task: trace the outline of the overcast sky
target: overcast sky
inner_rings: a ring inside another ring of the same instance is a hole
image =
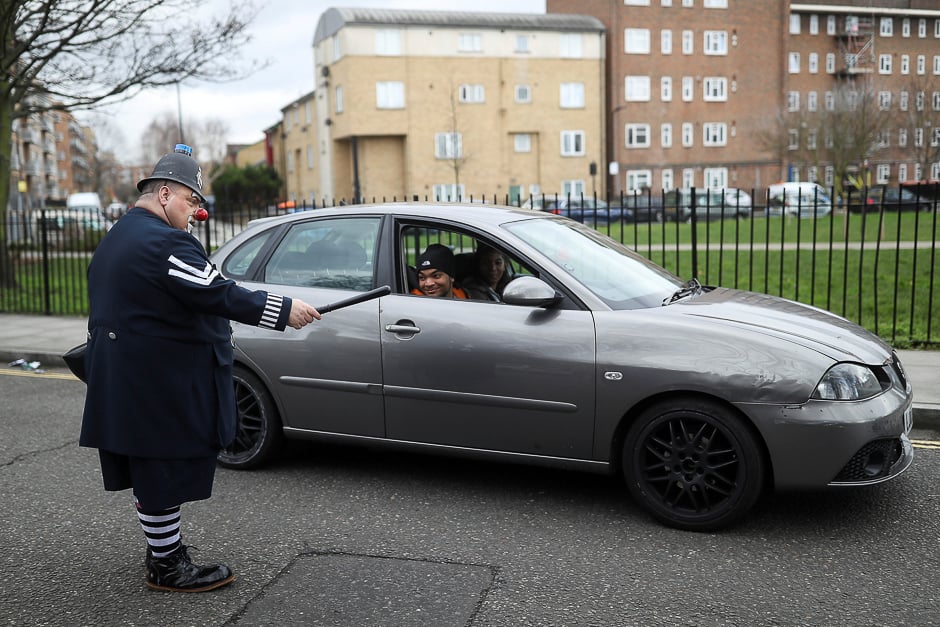
[[[187,120],[221,119],[229,128],[227,143],[253,143],[263,138],[263,130],[279,121],[281,108],[314,88],[312,42],[317,23],[323,11],[340,6],[456,11],[545,13],[545,0],[255,0],[260,12],[249,28],[253,39],[244,52],[244,58],[267,59],[270,64],[265,70],[245,80],[227,84],[182,83],[179,100],[185,125]],[[99,132],[101,148],[114,150],[119,160],[128,163],[138,160],[141,131],[155,118],[167,113],[176,118],[178,111],[177,89],[171,88],[147,91],[127,102],[113,106],[104,112],[112,130]],[[78,117],[97,131],[102,114],[85,114]],[[207,4],[218,12],[228,7],[228,0],[210,0]]]

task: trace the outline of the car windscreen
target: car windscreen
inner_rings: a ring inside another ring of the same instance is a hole
[[[587,288],[613,309],[634,309],[661,306],[664,298],[675,292],[683,283],[680,279],[610,238],[586,226],[567,220],[547,220],[535,219],[504,224],[504,228],[549,258],[570,277]]]

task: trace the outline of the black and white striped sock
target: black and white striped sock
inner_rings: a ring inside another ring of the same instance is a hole
[[[142,509],[139,503],[135,501],[139,520],[144,532],[153,557],[161,559],[181,547],[180,520],[180,506],[158,511],[146,511]]]

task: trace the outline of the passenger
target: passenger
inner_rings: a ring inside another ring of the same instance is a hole
[[[501,302],[503,290],[510,279],[507,269],[508,264],[505,256],[497,250],[484,244],[480,244],[473,256],[472,264],[473,274],[463,284],[464,289],[472,299],[485,300]]]
[[[413,294],[433,297],[467,299],[468,297],[464,290],[455,286],[454,281],[456,263],[452,251],[445,246],[438,244],[431,244],[416,261],[418,288],[412,290]]]

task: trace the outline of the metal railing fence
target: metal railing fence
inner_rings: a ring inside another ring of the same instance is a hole
[[[819,194],[790,198],[761,194],[693,189],[628,195],[605,199],[581,195],[544,195],[522,199],[496,196],[459,199],[406,198],[384,197],[320,203],[282,203],[258,210],[218,211],[207,221],[194,231],[209,251],[241,231],[250,220],[290,212],[309,211],[326,206],[416,201],[500,204],[540,209],[587,223],[681,277],[696,277],[702,283],[772,294],[820,307],[852,320],[899,347],[940,347],[940,314],[934,304],[940,289],[940,264],[936,245],[940,232],[940,190],[935,185],[930,196],[894,197],[884,191],[875,202],[870,189],[848,194],[842,202],[833,203]],[[73,215],[57,210],[44,210],[27,214],[7,213],[7,242],[0,247],[0,312],[57,315],[88,315],[85,275],[93,250],[109,226],[99,219]]]

